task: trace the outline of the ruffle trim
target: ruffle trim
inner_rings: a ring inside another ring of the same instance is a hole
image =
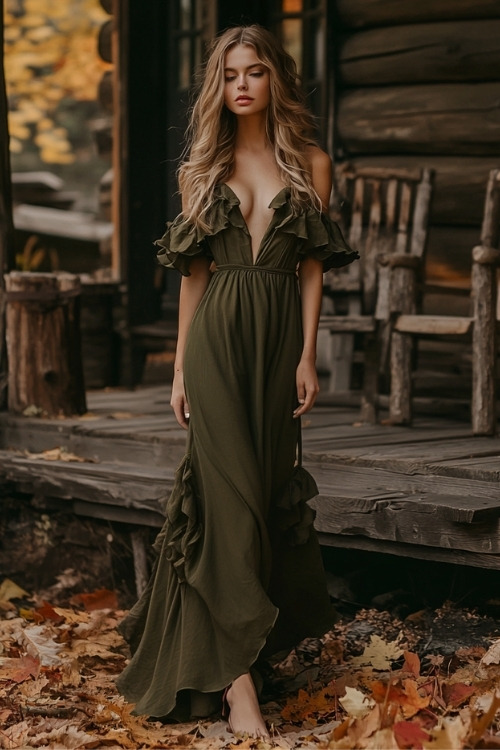
[[[248,233],[248,229],[239,209],[240,201],[228,186],[222,184],[217,186],[214,192],[214,199],[207,213],[207,221],[211,228],[210,232],[205,232],[184,219],[181,213],[172,222],[168,222],[165,234],[154,243],[160,248],[157,253],[158,261],[167,267],[175,268],[185,275],[189,275],[189,266],[193,256],[204,255],[212,259],[205,238],[215,236],[231,225]],[[324,271],[349,264],[359,258],[359,254],[347,244],[337,223],[326,214],[309,208],[298,214],[294,213],[289,201],[290,193],[289,188],[283,188],[272,201],[269,207],[275,210],[273,225],[274,230],[292,234],[303,241],[298,256],[305,257],[312,257],[322,261]]]
[[[316,513],[306,502],[319,494],[318,488],[313,477],[304,467],[297,465],[293,470],[291,477],[281,496],[276,503],[279,513],[278,520],[279,526],[289,544],[294,545],[305,544],[309,539]]]
[[[220,185],[215,189],[213,201],[207,213],[207,223],[212,227],[209,232],[204,231],[185,220],[181,213],[173,221],[167,222],[165,234],[153,243],[160,248],[157,253],[158,261],[164,266],[177,269],[185,276],[189,275],[189,267],[191,260],[194,256],[201,255],[212,258],[205,241],[207,237],[213,237],[231,225],[246,231],[246,225],[238,209],[239,199],[224,185]]]
[[[193,554],[198,541],[202,535],[202,528],[197,508],[197,493],[195,481],[191,466],[191,456],[187,453],[177,470],[173,489],[166,505],[166,521],[162,530],[158,535],[154,543],[153,548],[158,555],[162,552],[173,567],[180,582],[186,582],[186,566]]]

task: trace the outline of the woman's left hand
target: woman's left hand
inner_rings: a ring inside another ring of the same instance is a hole
[[[318,379],[316,369],[314,362],[306,359],[301,359],[297,368],[296,375],[297,395],[299,406],[293,411],[293,417],[296,418],[309,411],[313,406],[319,391]]]

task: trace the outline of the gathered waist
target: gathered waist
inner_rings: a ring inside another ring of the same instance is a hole
[[[224,264],[216,266],[215,272],[221,272],[237,270],[256,272],[263,272],[294,277],[297,275],[295,270],[257,265],[252,266],[232,264]]]

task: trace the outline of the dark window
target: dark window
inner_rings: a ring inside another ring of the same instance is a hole
[[[276,33],[281,40],[285,48],[295,59],[301,76],[309,107],[318,119],[319,136],[325,147],[328,145],[328,125],[330,78],[329,74],[332,68],[328,63],[329,57],[327,26],[327,0],[275,0],[272,24]]]

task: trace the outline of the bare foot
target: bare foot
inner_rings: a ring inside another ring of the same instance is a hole
[[[227,692],[226,697],[230,711],[228,719],[229,728],[233,733],[244,734],[260,738],[269,738],[269,734],[261,713],[255,688],[253,681],[249,673],[247,673],[237,678],[231,685]]]

